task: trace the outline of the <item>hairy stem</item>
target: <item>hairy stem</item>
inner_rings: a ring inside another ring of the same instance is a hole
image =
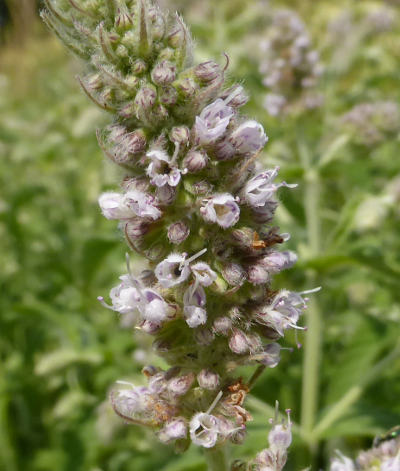
[[[211,449],[205,450],[205,455],[208,467],[208,471],[228,471],[228,464],[226,451],[226,447],[222,446],[223,447],[216,447]]]

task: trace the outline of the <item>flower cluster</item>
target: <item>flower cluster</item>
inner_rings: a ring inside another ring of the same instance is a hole
[[[398,106],[395,102],[387,101],[380,101],[373,103],[362,103],[353,107],[350,111],[343,115],[341,119],[341,123],[344,129],[351,134],[355,142],[361,145],[368,146],[377,145],[382,142],[388,137],[397,133],[400,131],[400,114]]]
[[[101,210],[106,219],[117,220],[130,248],[148,260],[148,269],[135,274],[130,267],[110,293],[110,304],[100,297],[103,304],[135,324],[137,329],[153,336],[153,349],[172,367],[165,371],[150,366],[143,369],[148,386],[136,386],[124,383],[111,393],[114,410],[126,421],[152,427],[162,442],[174,442],[180,451],[193,443],[209,449],[227,440],[240,444],[245,435],[246,423],[251,417],[243,406],[250,387],[235,375],[235,366],[251,364],[273,368],[279,363],[281,348],[277,342],[288,329],[295,329],[307,302],[302,293],[273,289],[273,275],[292,266],[296,260],[296,254],[276,248],[289,238],[271,224],[278,204],[276,194],[280,187],[295,187],[284,182],[276,183],[279,168],[263,170],[256,161],[268,139],[261,124],[242,115],[239,110],[249,99],[240,85],[226,86],[223,67],[210,60],[194,66],[191,61],[191,37],[181,18],[167,16],[149,0],[81,1],[47,0],[43,16],[71,50],[86,60],[89,71],[80,81],[84,90],[93,101],[113,115],[114,122],[96,134],[106,156],[123,169],[124,177],[119,190],[103,193],[98,200]],[[279,447],[282,426],[276,426],[275,435],[270,439],[272,456]]]
[[[273,16],[272,23],[269,29],[267,38],[261,43],[262,59],[260,66],[260,71],[263,76],[263,83],[270,90],[265,99],[265,107],[270,115],[276,116],[298,107],[312,109],[321,105],[321,96],[314,91],[323,70],[318,51],[312,48],[311,40],[304,24],[294,11],[288,10],[277,10]]]
[[[387,437],[375,439],[374,446],[369,450],[361,452],[355,461],[345,456],[338,452],[338,456],[333,460],[330,467],[330,471],[396,471],[400,469],[400,440],[397,426],[397,431],[394,430],[390,432]]]

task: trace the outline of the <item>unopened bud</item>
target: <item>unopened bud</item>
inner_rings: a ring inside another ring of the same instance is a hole
[[[170,137],[171,141],[177,144],[183,145],[187,145],[188,141],[189,141],[190,133],[189,129],[185,126],[175,126],[177,127],[173,127],[170,133]]]
[[[194,333],[194,338],[197,344],[202,346],[206,346],[210,345],[213,341],[215,337],[213,333],[210,329],[206,328],[197,328]]]
[[[171,106],[176,104],[178,97],[178,93],[174,87],[170,86],[163,88],[163,89],[159,98],[160,102],[163,104],[167,106]]]
[[[232,322],[230,318],[228,317],[222,316],[224,317],[219,317],[214,320],[213,326],[213,330],[216,334],[220,334],[226,336],[231,332],[232,326]]]
[[[242,429],[234,431],[229,437],[231,442],[236,445],[240,445],[245,441],[247,433],[245,428],[243,427]],[[237,469],[242,469],[246,470],[246,468],[239,468]]]
[[[143,367],[142,372],[147,378],[149,378],[153,376],[160,371],[159,370],[157,367],[151,365]]]
[[[208,158],[207,154],[203,151],[199,150],[192,150],[184,157],[182,164],[183,168],[186,168],[190,173],[194,173],[198,172],[202,170],[206,167],[208,162]]]
[[[158,333],[160,331],[161,327],[161,325],[157,323],[146,320],[145,320],[138,326],[141,330],[150,335],[154,335]]]
[[[153,69],[151,73],[151,77],[154,83],[158,85],[166,85],[172,83],[176,78],[176,66],[171,62],[164,60],[156,65]]]
[[[190,233],[190,229],[189,228],[184,222],[180,221],[179,221],[172,224],[168,227],[168,233],[167,233],[169,241],[173,244],[177,245],[181,243],[186,240]]]
[[[221,96],[222,100],[226,100],[229,96],[230,98],[228,105],[236,108],[240,108],[240,107],[245,105],[249,100],[249,97],[242,86],[240,85],[234,85],[234,86],[223,92]]]
[[[121,143],[122,146],[130,153],[136,154],[143,152],[146,148],[147,141],[145,133],[140,129],[139,129],[125,135]]]
[[[236,152],[236,148],[229,142],[230,141],[226,139],[224,140],[216,143],[214,149],[215,156],[217,160],[223,161],[231,159],[235,156]]]
[[[221,73],[221,70],[219,65],[213,61],[208,61],[202,63],[195,67],[194,72],[195,76],[201,80],[208,82],[213,80],[218,77]]]
[[[229,347],[234,353],[239,354],[243,354],[249,351],[249,342],[247,336],[240,330],[235,328],[231,337],[229,340]]]
[[[241,460],[235,460],[231,465],[230,471],[247,471],[247,463]]]
[[[90,89],[96,90],[100,90],[103,86],[104,85],[100,74],[93,74],[88,77],[87,78],[87,84]]]
[[[150,222],[140,218],[135,218],[128,221],[125,226],[125,233],[129,240],[134,241],[140,240],[142,238],[149,232],[150,226]]]
[[[194,194],[199,196],[203,195],[207,195],[210,194],[213,190],[213,185],[206,181],[207,180],[201,180],[203,181],[196,182],[192,185],[191,189],[193,193]]]
[[[198,89],[198,86],[192,78],[188,77],[179,80],[174,83],[176,90],[187,98],[193,97],[196,93]]]
[[[129,56],[129,52],[127,48],[124,45],[120,44],[117,47],[115,52],[118,57],[122,59],[130,57]]]
[[[135,98],[135,103],[138,108],[146,110],[152,108],[155,104],[157,96],[156,90],[152,87],[148,86],[143,86],[138,92]]]
[[[158,433],[158,437],[162,443],[169,443],[175,440],[180,439],[186,438],[187,434],[187,424],[184,418],[180,419],[176,419],[172,421],[167,423]]]
[[[187,393],[191,387],[195,379],[194,373],[188,373],[188,374],[177,377],[170,380],[168,384],[168,389],[172,394],[177,396],[181,396]]]
[[[147,68],[147,64],[141,59],[137,59],[132,63],[131,68],[131,72],[135,75],[139,75],[145,72]]]
[[[232,262],[228,262],[222,266],[221,273],[223,277],[230,285],[235,286],[241,286],[246,279],[246,272],[242,266],[236,263]]]
[[[236,244],[242,249],[248,249],[252,248],[254,239],[254,232],[255,231],[250,228],[246,227],[241,227],[243,228],[235,229],[232,231],[231,236]]]
[[[171,346],[169,342],[165,340],[159,339],[157,339],[153,342],[152,347],[156,353],[167,353],[171,350]]]
[[[126,8],[120,8],[122,7],[118,8],[117,13],[115,20],[115,26],[117,30],[124,30],[130,28],[132,25],[132,19],[128,12]]]
[[[181,25],[177,25],[176,29],[168,36],[168,42],[171,47],[176,48],[180,47],[183,43],[185,41],[185,37],[186,33]]]
[[[268,272],[262,265],[258,263],[254,263],[254,264],[248,267],[247,271],[248,281],[251,283],[255,285],[264,284],[266,283],[270,280],[270,276]]]
[[[214,390],[217,389],[220,383],[220,378],[218,374],[207,369],[204,369],[200,371],[200,372],[197,376],[197,380],[200,387],[206,389],[210,390]]]

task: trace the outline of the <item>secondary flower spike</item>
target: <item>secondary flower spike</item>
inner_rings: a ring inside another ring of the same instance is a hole
[[[236,373],[235,367],[242,365],[276,367],[283,351],[277,341],[289,329],[295,329],[306,304],[300,294],[273,286],[274,275],[291,266],[296,260],[294,253],[278,249],[289,237],[271,224],[278,204],[276,193],[281,186],[294,187],[283,182],[277,182],[278,168],[261,170],[257,159],[268,139],[262,125],[239,111],[249,98],[241,86],[225,84],[224,67],[212,61],[193,64],[193,43],[188,29],[179,15],[168,15],[150,0],[45,0],[44,20],[86,65],[86,72],[78,81],[91,100],[110,114],[111,123],[97,133],[99,143],[106,156],[122,170],[123,178],[119,189],[106,192],[99,197],[100,210],[107,219],[117,221],[130,249],[148,263],[141,273],[130,268],[111,291],[109,304],[101,297],[101,302],[121,316],[127,316],[141,334],[153,336],[153,349],[171,368],[164,370],[151,366],[143,368],[146,386],[120,382],[111,394],[111,403],[116,412],[125,422],[151,427],[162,443],[174,443],[181,452],[192,444],[205,448],[213,448],[227,441],[237,444],[245,438],[246,422],[252,418],[245,408],[249,387]],[[256,466],[283,466],[290,441],[290,424],[276,424],[270,435],[270,450],[257,458]]]

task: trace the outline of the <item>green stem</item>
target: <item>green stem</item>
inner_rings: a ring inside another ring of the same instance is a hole
[[[351,405],[357,401],[367,386],[372,382],[377,380],[382,372],[385,368],[391,366],[400,355],[400,343],[398,343],[396,347],[384,358],[365,374],[361,381],[356,385],[349,389],[347,393],[336,403],[320,421],[312,432],[312,436],[316,440],[334,423],[344,415]]]
[[[205,455],[208,467],[208,471],[228,471],[228,465],[226,451],[226,447],[216,447],[205,451]]]
[[[314,427],[319,399],[319,367],[321,359],[321,341],[322,335],[321,316],[319,307],[316,298],[312,297],[306,312],[307,316],[307,325],[308,329],[305,340],[303,367],[302,402],[302,414],[301,421],[302,433],[307,439],[311,448],[315,447],[311,433]],[[306,173],[305,190],[305,207],[307,223],[307,233],[308,239],[309,257],[312,258],[318,255],[321,247],[320,232],[320,222],[319,205],[320,189],[318,173],[314,170],[308,150],[302,145],[300,151]],[[311,273],[308,280],[311,285],[317,283],[315,273]]]

